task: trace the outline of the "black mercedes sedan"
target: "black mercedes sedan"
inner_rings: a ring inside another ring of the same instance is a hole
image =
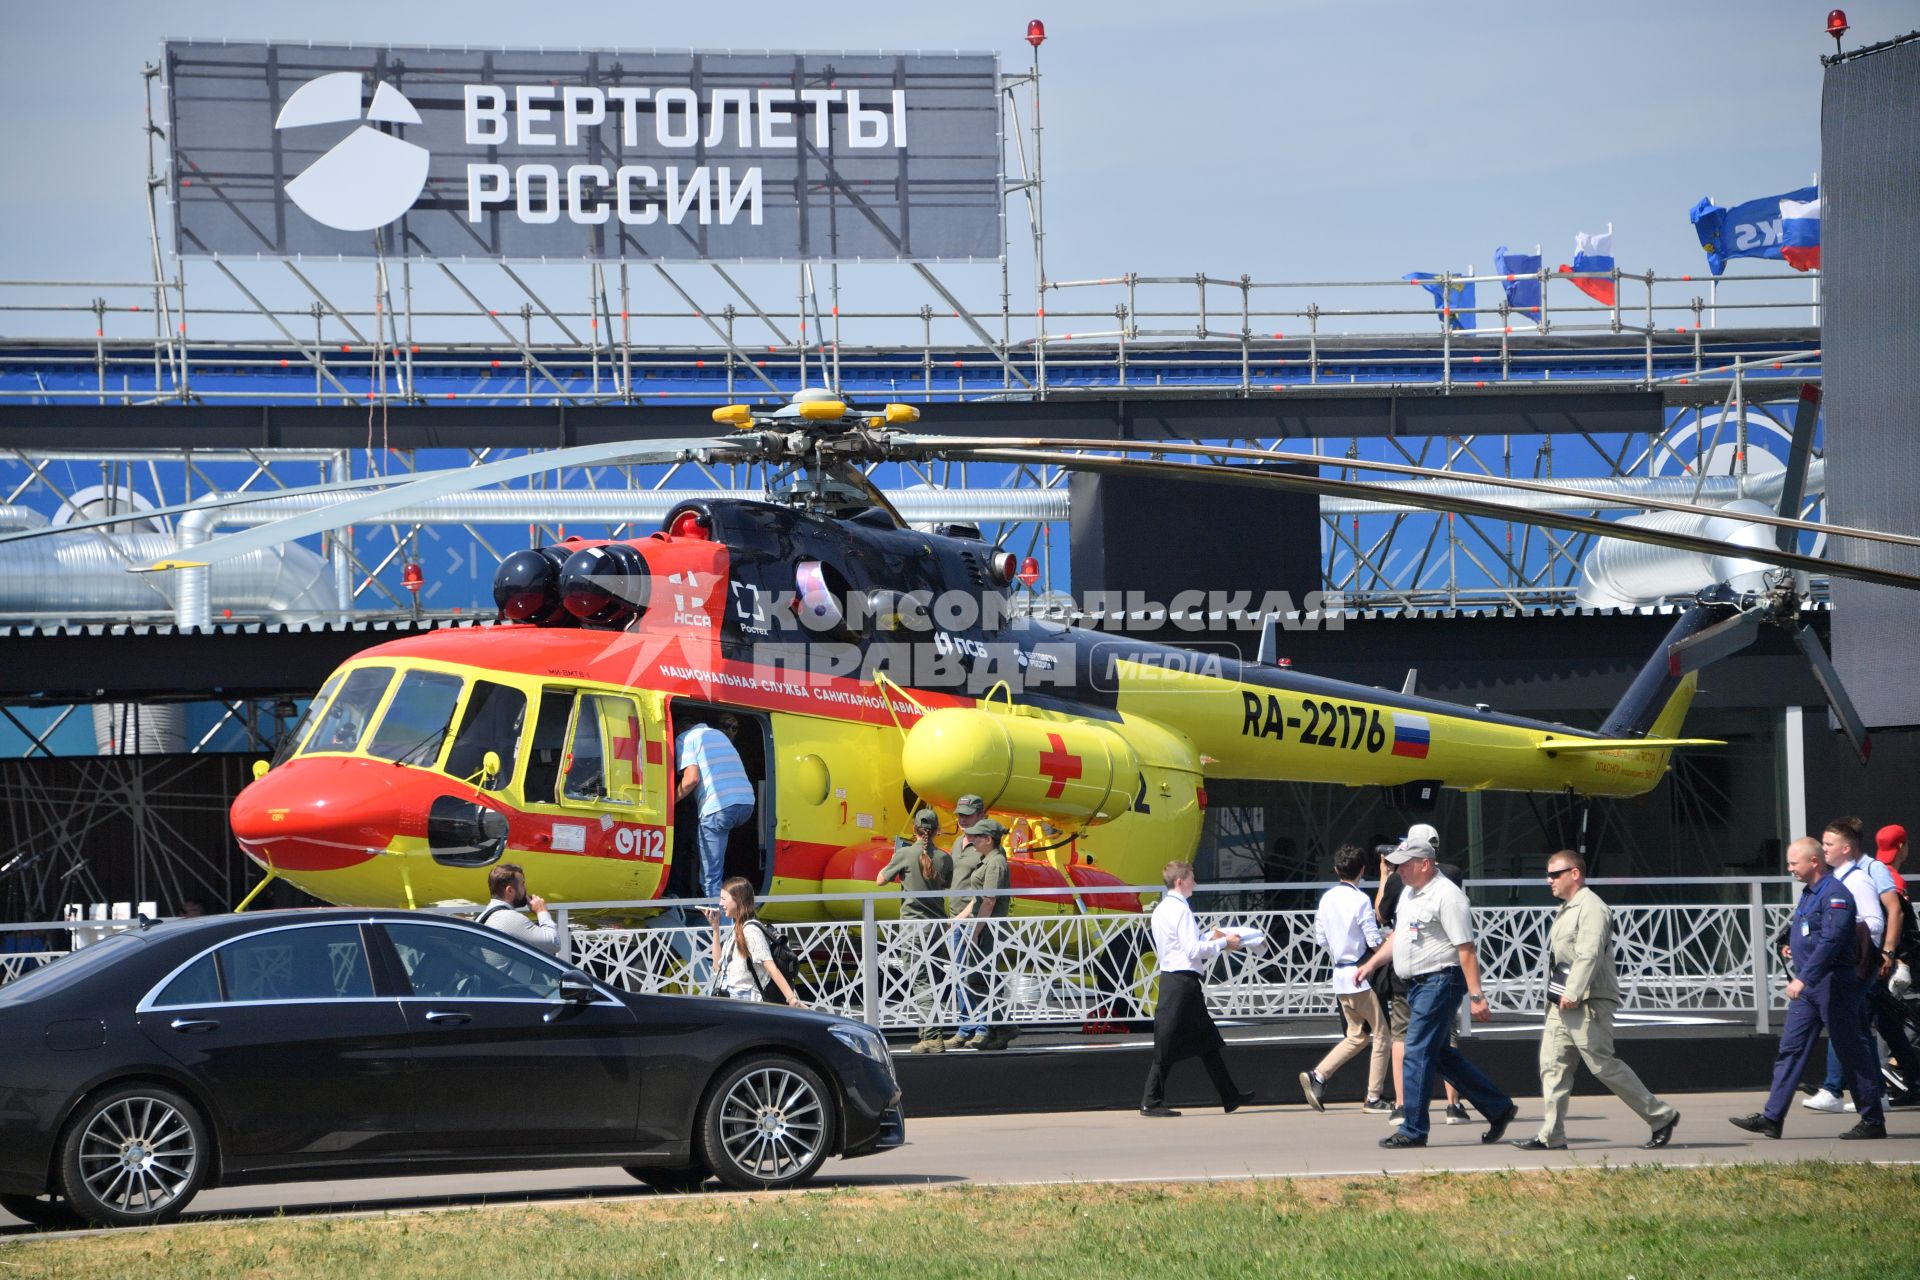
[[[31,1222],[136,1225],[170,1220],[204,1187],[301,1179],[619,1164],[644,1183],[688,1190],[713,1177],[742,1190],[788,1187],[809,1180],[829,1155],[866,1156],[905,1141],[899,1089],[883,1039],[864,1023],[808,1011],[719,999],[626,994],[498,931],[437,915],[326,908],[181,920],[122,931],[0,988],[0,1206]]]

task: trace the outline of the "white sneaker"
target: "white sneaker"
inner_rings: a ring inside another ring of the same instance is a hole
[[[1848,1113],[1857,1113],[1857,1108],[1856,1103],[1850,1098],[1844,1103],[1844,1111]]]
[[[1842,1099],[1837,1095],[1823,1088],[1804,1100],[1801,1105],[1807,1109],[1820,1112],[1839,1114],[1844,1111]]]

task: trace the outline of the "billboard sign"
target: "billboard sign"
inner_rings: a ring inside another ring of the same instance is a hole
[[[185,255],[658,260],[995,260],[1002,255],[999,62],[995,54],[747,53],[492,50],[181,41],[165,47],[176,251]]]

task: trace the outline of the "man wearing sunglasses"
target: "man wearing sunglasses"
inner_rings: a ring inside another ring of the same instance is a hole
[[[1658,1149],[1668,1144],[1680,1117],[1675,1108],[1650,1093],[1635,1073],[1614,1055],[1613,1028],[1620,997],[1614,970],[1611,908],[1585,883],[1586,863],[1578,853],[1564,849],[1550,856],[1546,872],[1551,892],[1561,903],[1550,930],[1548,1002],[1539,1060],[1545,1115],[1537,1137],[1515,1141],[1514,1146],[1529,1151],[1562,1150],[1567,1146],[1564,1125],[1577,1060],[1584,1060],[1590,1072],[1650,1126],[1651,1134],[1643,1149]]]

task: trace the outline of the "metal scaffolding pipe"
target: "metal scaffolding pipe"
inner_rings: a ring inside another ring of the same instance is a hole
[[[328,611],[331,599],[326,562],[303,547],[292,545],[241,556],[213,568],[190,571],[171,582],[166,575],[135,575],[127,566],[174,554],[176,541],[166,534],[144,533],[108,538],[96,531],[0,545],[0,616],[58,616],[97,613],[148,613],[171,606],[181,626],[210,626],[214,594],[225,607],[249,614],[269,614],[286,623],[316,620]]]

